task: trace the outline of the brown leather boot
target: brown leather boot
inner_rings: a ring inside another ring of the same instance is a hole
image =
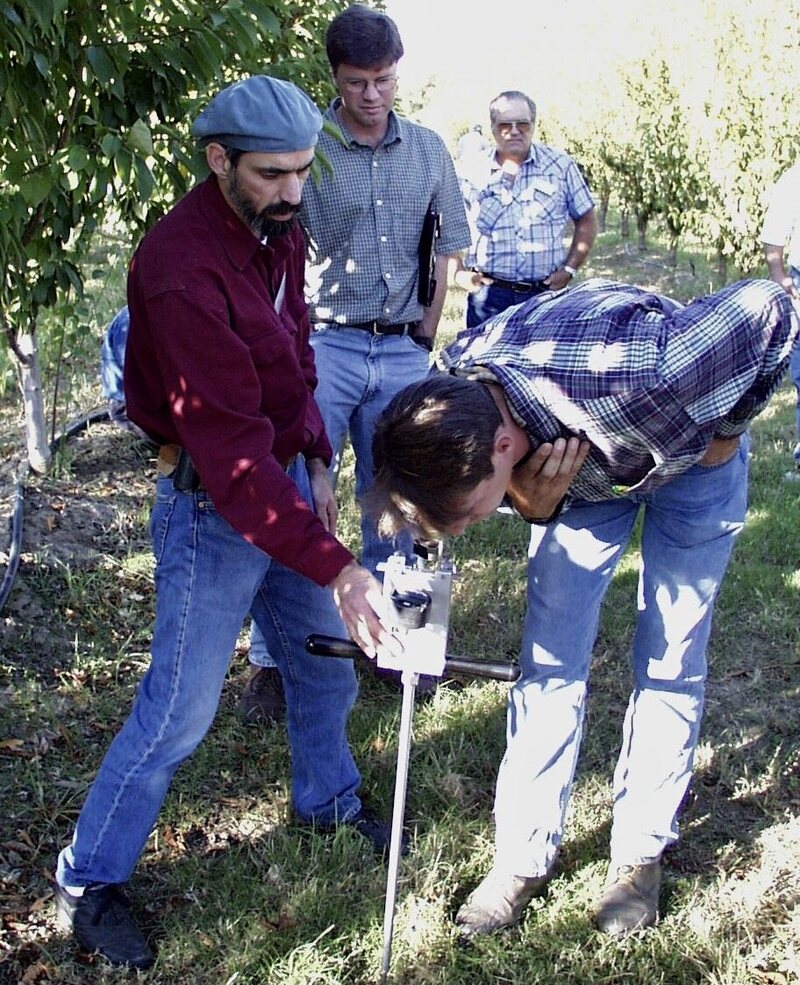
[[[285,717],[286,707],[282,679],[277,667],[258,667],[251,664],[251,676],[243,691],[238,704],[238,712],[241,720],[247,724],[258,722],[268,722],[279,721]]]
[[[660,861],[634,865],[622,865],[615,868],[610,868],[605,890],[595,917],[598,928],[605,933],[613,935],[623,934],[655,924],[658,918],[658,904],[661,874]]]
[[[456,916],[455,921],[461,935],[467,937],[490,933],[516,923],[532,898],[541,894],[549,880],[550,876],[526,877],[502,873],[493,868],[471,894]]]

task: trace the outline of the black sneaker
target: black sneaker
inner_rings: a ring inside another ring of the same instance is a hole
[[[311,824],[318,830],[325,832],[335,831],[340,824],[352,828],[371,843],[373,850],[380,855],[389,853],[391,834],[391,822],[383,820],[377,817],[370,811],[362,806],[359,812],[343,821],[323,823],[318,821],[306,822]],[[401,855],[407,855],[411,843],[408,834],[404,829],[401,836],[401,844],[400,849]]]
[[[113,884],[102,884],[86,888],[82,896],[74,896],[56,883],[55,893],[56,919],[62,929],[71,931],[80,947],[89,952],[98,952],[113,965],[126,965],[142,969],[152,967],[155,958],[144,937],[130,918],[128,911],[129,903],[119,887]]]

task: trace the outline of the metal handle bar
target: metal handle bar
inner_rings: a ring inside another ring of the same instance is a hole
[[[520,666],[514,662],[480,662],[457,656],[447,656],[445,662],[445,673],[457,673],[509,682],[515,682],[520,676]],[[351,640],[328,636],[323,634],[310,634],[306,640],[306,650],[313,655],[353,659],[359,657],[367,659],[360,647]]]

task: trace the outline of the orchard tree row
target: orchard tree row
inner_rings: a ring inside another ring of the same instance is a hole
[[[18,374],[25,410],[28,461],[37,472],[48,469],[49,446],[37,352],[37,329],[47,311],[64,334],[87,331],[79,315],[88,255],[100,232],[116,231],[131,244],[189,187],[199,172],[188,137],[188,125],[211,92],[240,76],[263,70],[299,83],[324,107],[332,93],[323,41],[327,22],[348,0],[132,0],[115,4],[86,0],[6,0],[0,7],[0,122],[5,136],[0,149],[0,373],[11,360]],[[604,211],[610,201],[632,219],[644,246],[649,223],[657,219],[671,232],[674,249],[688,234],[718,253],[723,279],[727,271],[747,273],[760,258],[759,230],[766,192],[774,179],[795,157],[797,141],[793,97],[800,84],[800,39],[789,14],[774,0],[706,0],[700,5],[677,4],[686,23],[669,21],[672,43],[654,37],[645,59],[639,54],[601,80],[580,78],[580,59],[575,60],[574,85],[565,115],[563,93],[541,137],[569,149],[582,165]],[[55,431],[58,383],[52,395],[50,438]],[[412,113],[427,93],[421,90],[418,101],[409,93],[405,108]]]
[[[606,90],[592,115],[560,135],[564,145],[577,158],[598,200],[601,224],[610,201],[635,222],[640,250],[645,250],[648,225],[657,218],[670,234],[673,264],[681,238],[688,235],[718,256],[720,280],[753,272],[763,258],[759,234],[767,195],[776,177],[800,156],[796,100],[800,75],[800,33],[768,4],[733,3],[720,9],[719,27],[711,32],[698,56],[698,46],[687,43],[670,53],[659,53],[626,67]]]

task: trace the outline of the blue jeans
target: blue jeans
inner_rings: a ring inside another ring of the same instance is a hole
[[[538,292],[520,292],[507,288],[490,285],[484,285],[478,290],[467,295],[466,318],[466,328],[475,327],[511,307],[521,304],[542,291]]]
[[[125,305],[119,310],[106,329],[101,343],[100,356],[100,379],[103,393],[106,399],[124,403],[125,399],[123,381],[125,354],[130,322],[129,308]]]
[[[601,604],[640,510],[644,509],[637,623],[633,643],[633,686],[623,724],[622,745],[615,771],[611,858],[615,864],[635,864],[659,858],[665,847],[677,838],[677,815],[690,779],[702,715],[706,674],[706,652],[714,604],[736,537],[743,527],[747,503],[747,435],[733,458],[720,466],[696,466],[652,493],[595,503],[575,503],[551,526],[533,526],[529,550],[527,611],[523,633],[521,661],[522,675],[509,694],[506,752],[499,771],[495,807],[497,866],[519,875],[542,875],[552,866],[561,838],[581,739],[587,682]]]
[[[372,439],[377,419],[393,397],[408,385],[426,377],[429,367],[429,353],[407,336],[372,335],[360,329],[338,328],[322,325],[313,332],[311,339],[319,382],[315,395],[335,454],[330,473],[335,481],[348,432],[355,457],[355,493],[357,499],[371,486],[373,479]],[[378,537],[373,520],[361,515],[361,564],[378,577],[377,564],[386,560],[394,550],[403,550],[411,557],[411,537],[405,536],[392,540]]]
[[[108,750],[81,811],[71,845],[60,853],[57,872],[59,884],[73,886],[127,881],[154,825],[176,767],[193,752],[213,722],[230,659],[244,618],[251,610],[280,668],[287,700],[287,724],[292,753],[292,799],[299,817],[323,822],[350,817],[359,811],[359,774],[347,743],[346,724],[358,690],[352,661],[311,656],[303,644],[310,631],[342,635],[343,629],[329,590],[286,568],[243,539],[216,511],[206,492],[188,493],[175,491],[171,479],[159,477],[150,527],[155,558],[156,611],[151,663],[138,688],[132,711]],[[310,496],[304,460],[294,470],[303,495]]]

